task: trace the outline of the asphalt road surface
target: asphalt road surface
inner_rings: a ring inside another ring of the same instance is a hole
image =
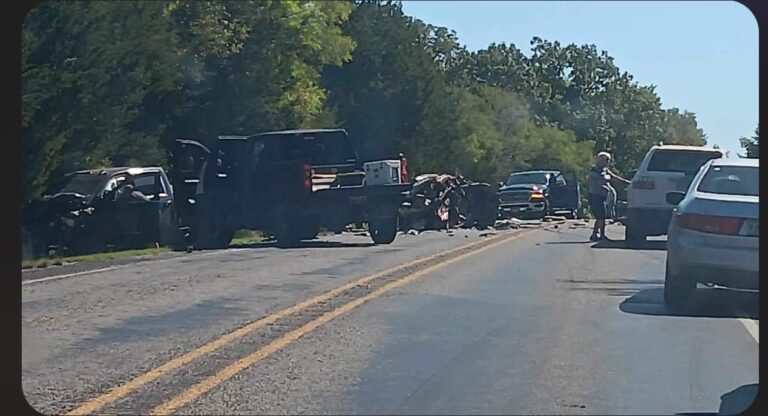
[[[399,236],[393,245],[373,246],[364,235],[331,236],[298,249],[282,250],[267,245],[167,257],[84,272],[48,271],[45,276],[26,275],[22,289],[22,384],[27,401],[42,413],[269,414],[329,413],[338,414],[722,414],[740,411],[751,403],[758,385],[758,296],[754,293],[700,287],[694,305],[676,311],[663,305],[664,240],[651,241],[642,249],[625,249],[622,242],[589,243],[589,230],[569,223],[541,228],[482,233],[478,231],[433,232]],[[610,225],[608,236],[621,239],[624,230]]]

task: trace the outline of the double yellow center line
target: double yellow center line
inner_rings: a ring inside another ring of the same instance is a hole
[[[388,283],[366,295],[357,298],[324,314],[304,325],[287,333],[256,351],[234,362],[218,372],[151,410],[149,414],[170,414],[243,370],[265,358],[320,326],[353,309],[365,302],[445,266],[512,240],[530,232],[522,231],[493,239],[470,243],[448,251],[408,262],[356,280],[316,296],[239,328],[176,358],[102,394],[86,401],[66,414],[71,415],[83,415],[92,414],[102,408],[127,396],[148,383],[197,359],[213,352],[239,339],[279,320],[329,300],[352,288],[366,285],[376,279],[422,264],[426,264],[446,256],[446,260],[404,276]],[[473,250],[456,256],[452,254],[467,250]]]

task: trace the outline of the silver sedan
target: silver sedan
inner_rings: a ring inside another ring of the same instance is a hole
[[[715,159],[704,165],[691,183],[687,193],[671,192],[666,195],[668,203],[677,204],[668,230],[667,253],[664,299],[666,303],[673,305],[685,304],[691,299],[698,283],[705,283],[740,289],[759,290],[759,275],[758,271],[759,253],[759,159]]]

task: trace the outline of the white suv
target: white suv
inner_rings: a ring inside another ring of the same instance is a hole
[[[632,179],[632,184],[627,191],[627,204],[625,237],[628,242],[643,242],[647,236],[666,235],[674,206],[666,202],[666,193],[678,191],[686,192],[693,178],[708,160],[725,157],[725,153],[720,149],[697,146],[667,145],[656,145],[649,150]]]

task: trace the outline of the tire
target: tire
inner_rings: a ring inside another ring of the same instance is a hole
[[[298,237],[301,240],[311,240],[315,239],[319,235],[320,229],[319,224],[315,223],[304,223],[299,226],[296,226]]]
[[[398,218],[396,216],[390,217],[380,218],[369,222],[369,233],[375,244],[389,244],[394,241],[398,228]]]
[[[684,306],[688,304],[692,301],[695,291],[697,285],[695,281],[684,274],[676,274],[671,272],[667,261],[665,273],[664,292],[664,301],[667,305],[674,306]]]
[[[276,231],[275,229],[274,235],[276,242],[277,247],[282,248],[294,248],[298,246],[301,240],[298,234],[292,224],[288,222],[281,222]]]
[[[571,210],[571,211],[564,215],[565,218],[569,220],[574,220],[578,219],[578,213],[576,209]]]

